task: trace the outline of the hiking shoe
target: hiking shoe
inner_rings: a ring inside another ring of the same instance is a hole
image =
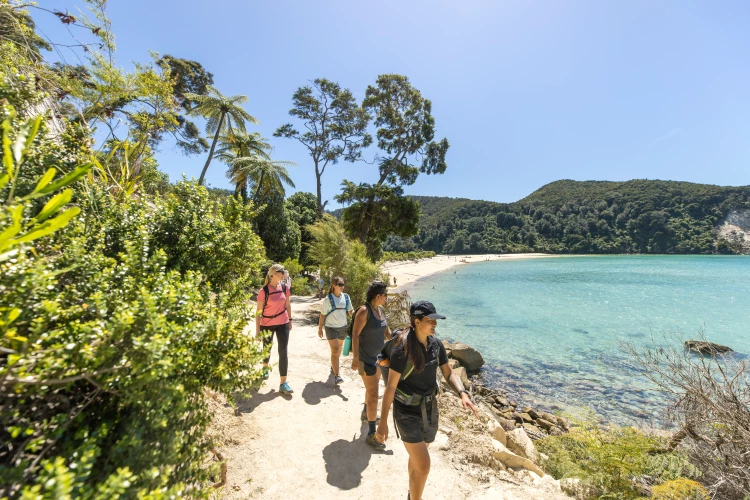
[[[286,382],[284,382],[284,383],[280,385],[279,390],[280,393],[285,394],[291,394],[294,392],[290,385]]]
[[[368,445],[374,449],[376,449],[381,450],[386,448],[386,445],[378,440],[375,434],[368,434],[365,441]]]
[[[343,383],[344,381],[344,379],[343,378],[339,376],[335,376],[335,384],[338,385]]]

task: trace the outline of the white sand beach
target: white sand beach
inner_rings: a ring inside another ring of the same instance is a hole
[[[393,285],[393,278],[396,277],[396,285],[399,290],[419,279],[448,269],[452,267],[490,260],[490,261],[511,260],[554,257],[555,255],[539,253],[524,253],[520,254],[494,254],[459,256],[449,255],[438,255],[431,258],[414,261],[388,262],[382,266],[382,270],[390,276],[390,285]]]

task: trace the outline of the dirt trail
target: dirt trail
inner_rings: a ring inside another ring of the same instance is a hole
[[[385,451],[373,451],[364,442],[368,424],[359,421],[364,397],[364,387],[358,373],[351,369],[351,357],[342,358],[341,374],[346,382],[336,387],[329,373],[330,353],[327,342],[317,337],[317,312],[320,301],[312,298],[292,297],[294,323],[290,337],[288,382],[295,391],[292,396],[278,393],[279,377],[275,364],[278,359],[275,340],[271,361],[275,369],[260,389],[238,399],[240,414],[231,425],[229,443],[219,448],[228,462],[228,482],[223,491],[224,497],[232,499],[261,498],[265,499],[296,498],[316,499],[405,498],[408,488],[407,465],[408,455],[392,429]],[[531,490],[511,491],[492,481],[475,479],[445,451],[432,449],[432,468],[424,496],[428,499],[495,498],[515,499],[544,498]]]

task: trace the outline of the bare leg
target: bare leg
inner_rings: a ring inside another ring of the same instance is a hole
[[[330,346],[331,352],[331,366],[334,372],[334,376],[340,376],[340,366],[339,361],[343,346],[343,340],[336,339],[332,340],[327,340]]]
[[[408,465],[409,475],[409,484],[410,498],[413,500],[421,500],[424,489],[430,469],[430,458],[428,450],[428,445],[423,442],[418,443],[403,443],[409,455],[409,461]]]
[[[377,417],[378,396],[379,388],[379,382],[380,374],[378,369],[376,367],[376,372],[373,376],[361,375],[366,389],[365,400],[367,417],[368,421],[375,421]]]

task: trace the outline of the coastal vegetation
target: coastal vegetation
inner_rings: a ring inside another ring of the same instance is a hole
[[[732,245],[716,246],[712,228],[729,208],[748,207],[748,190],[658,181],[619,183],[554,183],[514,204],[404,196],[403,187],[415,184],[419,175],[445,173],[448,140],[436,140],[432,104],[404,75],[381,74],[360,103],[341,85],[322,78],[296,90],[291,115],[314,132],[300,134],[292,123],[280,126],[274,136],[297,140],[310,150],[319,192],[286,194],[294,184],[288,162],[275,159],[268,139],[246,128],[258,120],[243,107],[246,95],[225,96],[214,86],[213,75],[197,61],[157,55],[129,71],[118,66],[112,26],[106,15],[106,0],[88,0],[93,18],[37,9],[78,31],[79,64],[44,61],[43,52],[53,46],[37,34],[27,3],[0,0],[0,119],[3,137],[0,183],[0,498],[140,498],[207,497],[218,474],[218,465],[206,466],[213,444],[207,433],[212,415],[204,399],[207,390],[231,397],[258,384],[260,362],[267,353],[245,330],[254,313],[249,302],[272,261],[285,263],[295,294],[310,292],[310,276],[319,269],[323,277],[344,276],[354,305],[362,304],[368,284],[380,274],[378,261],[428,258],[437,252],[684,253],[733,252]],[[710,491],[730,495],[748,483],[734,483],[727,470],[746,465],[747,412],[735,404],[733,414],[683,407],[685,437],[664,456],[669,459],[660,480],[698,477],[687,461],[699,465]],[[657,466],[643,458],[660,442],[619,430],[612,438],[592,429],[549,439],[550,469],[561,475],[582,475],[608,491],[620,491],[629,477]],[[357,162],[373,140],[366,129],[371,120],[376,128],[377,181],[358,185],[344,180],[337,201],[346,205],[340,220],[325,213],[320,188],[325,169],[342,161]],[[187,153],[208,155],[198,177],[173,183],[159,168],[155,150],[170,143]],[[234,190],[207,189],[206,174],[214,159],[223,163]],[[189,118],[205,119],[205,137]],[[711,466],[699,462],[701,455],[714,458]],[[693,488],[683,481],[674,488]]]
[[[739,253],[739,246],[717,237],[715,227],[731,209],[750,209],[750,187],[723,187],[674,181],[638,180],[623,182],[562,180],[548,184],[516,203],[500,203],[462,199],[416,196],[410,198],[419,203],[422,214],[417,235],[410,238],[388,237],[383,250],[404,252],[422,250],[453,254],[470,253],[538,252],[590,254],[633,253],[652,254],[675,253],[680,254]]]

